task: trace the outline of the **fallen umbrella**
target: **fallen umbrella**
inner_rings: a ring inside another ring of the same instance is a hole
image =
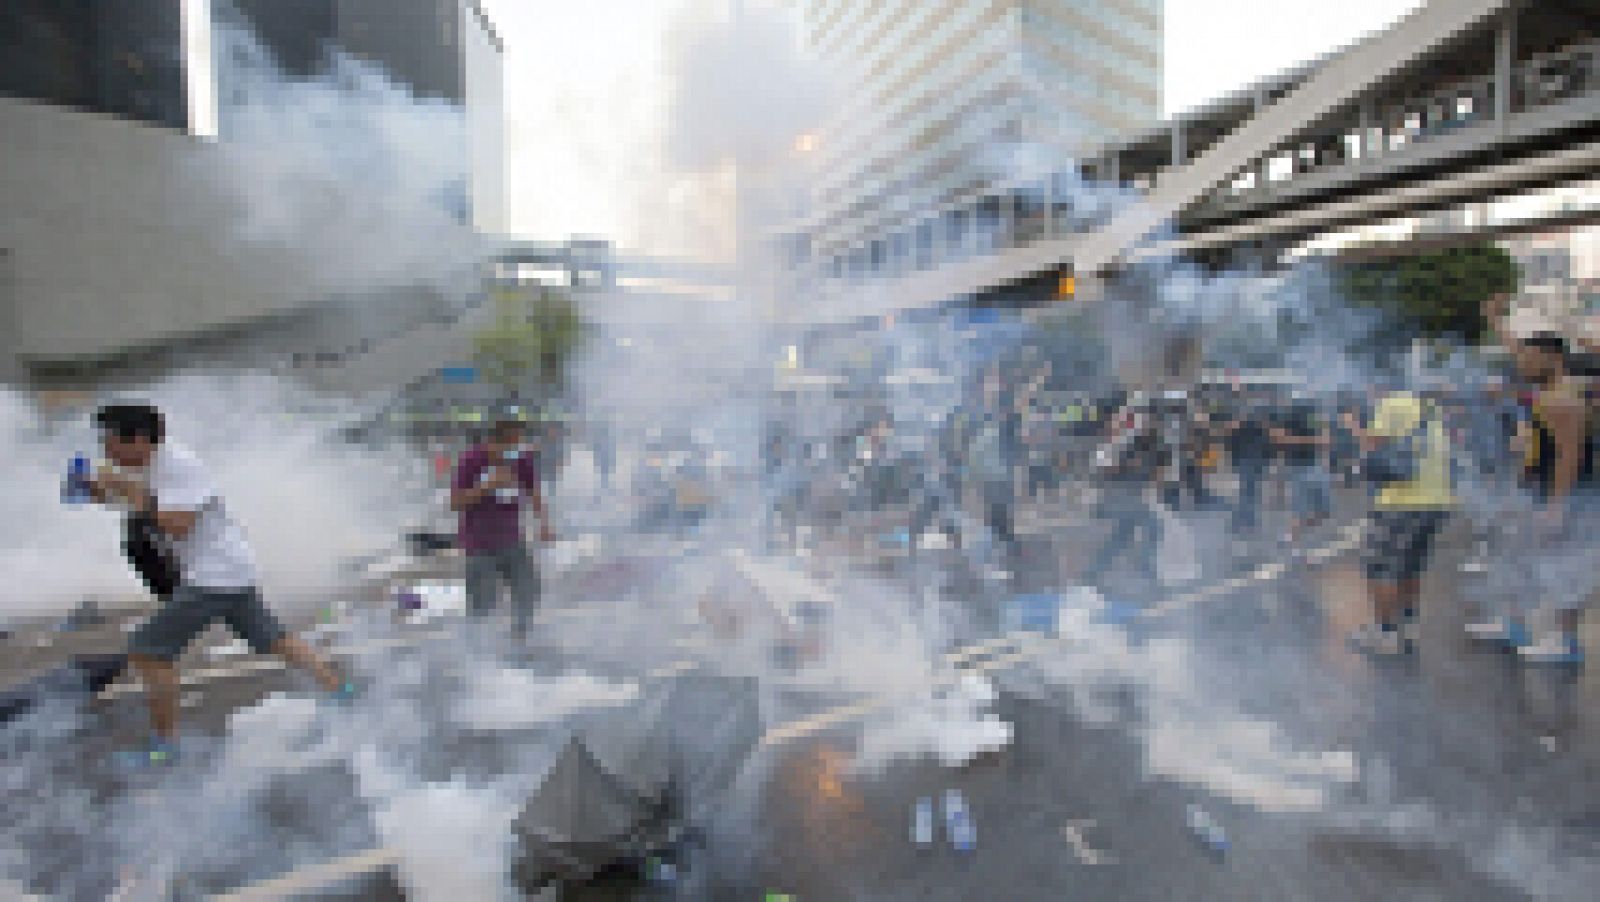
[[[695,823],[714,807],[744,767],[759,742],[762,729],[756,680],[690,674],[675,677],[634,703],[597,714],[575,727],[513,823],[514,849],[513,878],[530,893],[558,881],[581,881],[612,867],[636,864],[689,838]]]

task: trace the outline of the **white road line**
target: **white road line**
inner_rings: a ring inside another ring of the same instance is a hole
[[[227,894],[212,896],[218,902],[257,902],[288,899],[324,888],[330,884],[368,874],[396,865],[401,857],[397,853],[387,848],[374,848],[343,858],[295,870],[281,877],[248,886]]]
[[[180,681],[183,686],[202,685],[209,682],[284,670],[287,665],[278,658],[259,658],[241,661],[229,666],[191,670],[183,674]],[[329,655],[344,657],[419,645],[424,642],[449,637],[454,631],[438,627],[356,645],[335,647],[326,650]],[[559,620],[597,617],[604,612],[584,607],[559,609],[543,612],[531,619],[535,623],[548,623]],[[143,684],[135,680],[115,683],[99,693],[102,698],[116,698],[121,696],[143,694]]]
[[[769,729],[761,738],[758,747],[766,748],[814,734],[823,730],[855,720],[888,703],[890,699],[885,696],[877,696],[864,701],[837,707]]]
[[[959,667],[984,673],[1002,670],[1045,651],[1057,643],[1042,635],[1025,631],[1019,631],[954,650],[944,655],[945,661]],[[836,707],[772,728],[763,735],[760,746],[768,747],[808,736],[859,718],[889,703],[892,699],[886,696],[874,696],[862,701]],[[1254,582],[1263,582],[1278,578],[1289,570],[1285,565],[1266,565],[1251,575],[1227,581],[1223,587],[1242,588]],[[1174,602],[1196,603],[1228,589],[1212,593],[1203,590],[1180,597],[1166,604],[1140,612],[1142,618],[1150,618],[1177,610],[1183,606]],[[985,659],[985,655],[1005,650],[1009,646],[1014,650]]]

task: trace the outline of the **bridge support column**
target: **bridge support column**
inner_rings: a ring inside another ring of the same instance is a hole
[[[1497,24],[1496,37],[1494,88],[1494,113],[1495,119],[1503,130],[1513,110],[1514,82],[1514,72],[1516,59],[1518,3],[1511,3],[1500,16]]]
[[[1171,127],[1171,155],[1172,161],[1171,165],[1175,168],[1183,166],[1186,161],[1187,149],[1186,134],[1182,122],[1177,122]]]

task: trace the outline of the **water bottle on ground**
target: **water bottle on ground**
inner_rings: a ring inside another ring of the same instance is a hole
[[[1187,807],[1187,824],[1191,833],[1209,852],[1219,855],[1226,853],[1229,848],[1229,842],[1223,828],[1205,811],[1198,805],[1192,804]]]
[[[933,799],[929,797],[923,797],[918,800],[913,807],[912,820],[912,843],[920,848],[932,847],[934,839],[934,806]]]
[[[951,789],[946,792],[944,801],[946,828],[952,847],[961,852],[970,852],[975,849],[976,833],[970,810],[960,790]]]

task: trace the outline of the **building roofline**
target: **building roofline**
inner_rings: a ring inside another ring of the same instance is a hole
[[[491,45],[497,53],[503,55],[505,51],[504,41],[494,23],[483,8],[480,0],[463,0],[464,6],[484,31]]]

